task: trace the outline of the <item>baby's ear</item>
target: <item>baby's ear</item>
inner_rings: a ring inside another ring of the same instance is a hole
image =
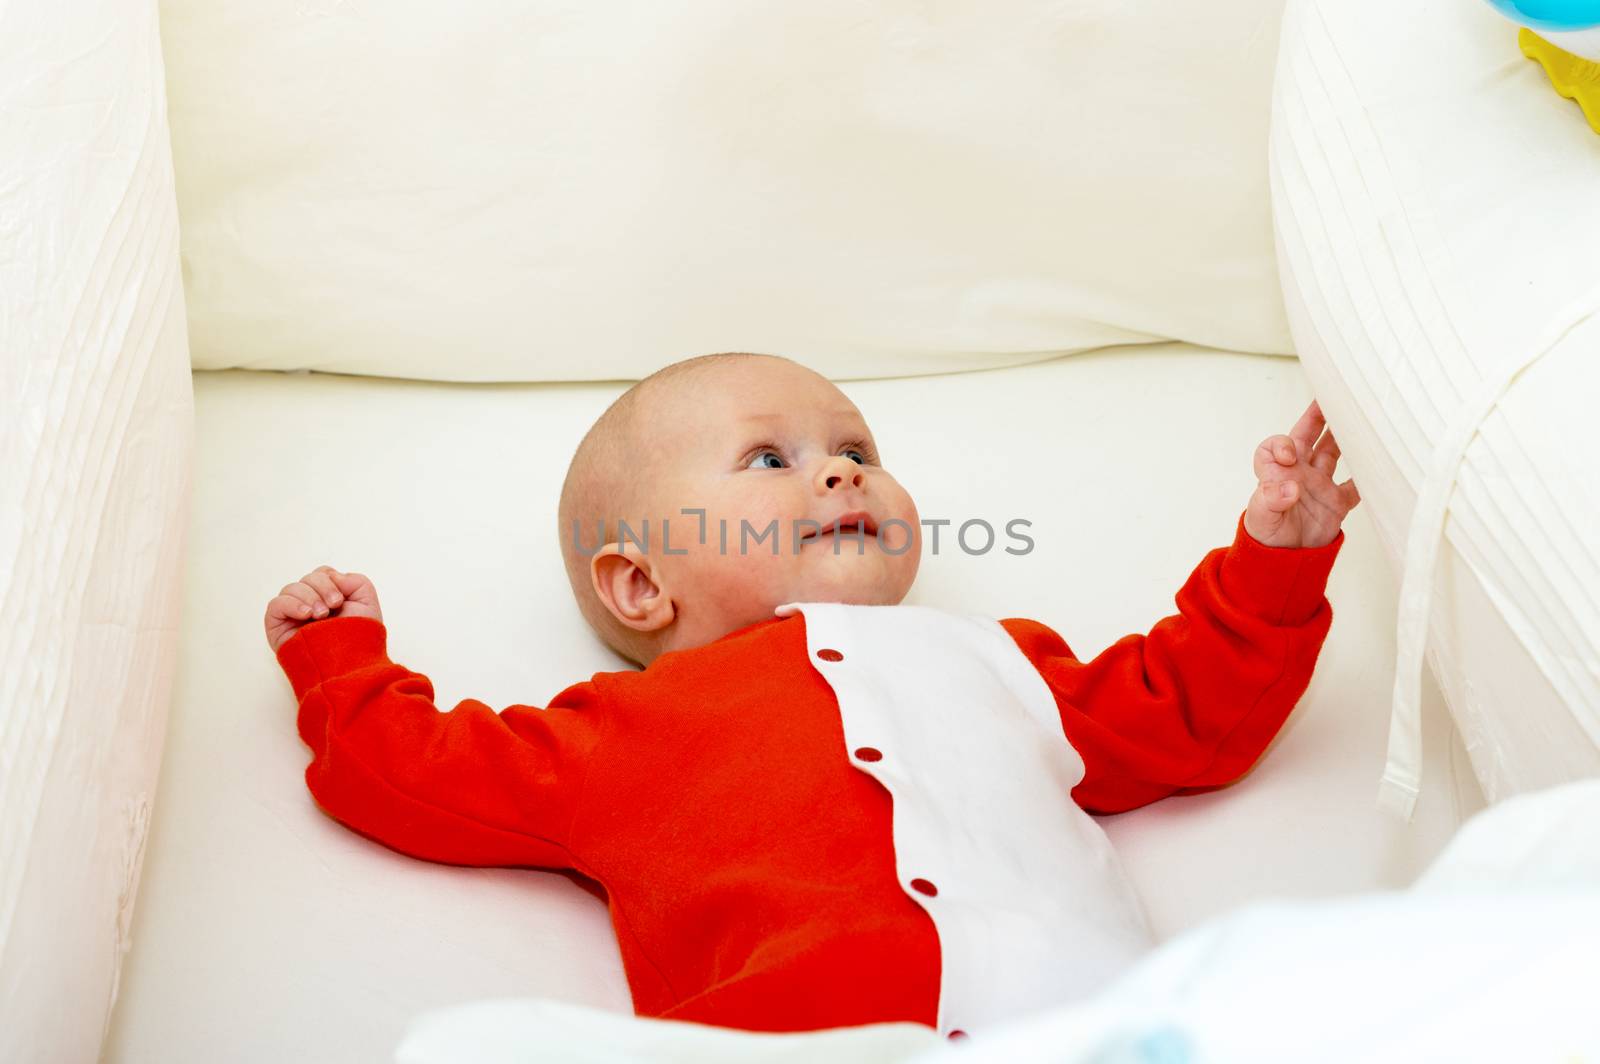
[[[590,561],[593,588],[600,601],[619,623],[640,632],[651,632],[663,629],[675,619],[675,611],[669,595],[654,578],[651,559],[632,543],[624,547],[616,543],[608,543]]]

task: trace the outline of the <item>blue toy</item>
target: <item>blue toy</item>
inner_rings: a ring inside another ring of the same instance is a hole
[[[1595,0],[1488,0],[1491,4],[1512,20],[1533,29],[1558,32],[1580,30],[1600,26],[1600,3]]]
[[[1519,31],[1519,45],[1524,55],[1541,63],[1556,91],[1562,96],[1577,101],[1594,132],[1600,133],[1600,54],[1600,0],[1487,0],[1502,14],[1522,27]]]

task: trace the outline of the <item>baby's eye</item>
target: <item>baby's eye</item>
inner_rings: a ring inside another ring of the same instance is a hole
[[[852,460],[859,464],[864,465],[868,464],[865,455],[860,451],[852,448],[845,451],[844,454],[847,456],[853,456]]]
[[[785,468],[786,464],[780,455],[770,448],[763,448],[751,461],[749,468],[767,468],[772,469]]]

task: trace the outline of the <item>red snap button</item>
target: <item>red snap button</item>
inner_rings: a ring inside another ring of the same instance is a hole
[[[935,885],[931,882],[922,878],[914,878],[910,884],[914,890],[929,896],[936,896],[938,891]]]
[[[963,1030],[955,1029],[948,1033],[948,1038],[952,1040],[957,1039],[964,1039],[970,1037]]]
[[[883,756],[879,750],[871,747],[862,747],[855,750],[855,755],[859,760],[873,762],[881,760]]]
[[[842,660],[843,656],[841,652],[830,648],[824,648],[817,651],[817,656],[825,661],[836,662]]]

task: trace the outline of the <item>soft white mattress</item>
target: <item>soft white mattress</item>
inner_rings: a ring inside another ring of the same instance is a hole
[[[130,951],[105,1059],[162,1062],[386,1059],[415,1013],[477,998],[538,995],[629,1012],[627,988],[604,904],[567,877],[539,871],[462,869],[413,861],[353,834],[317,810],[301,779],[309,754],[296,734],[293,700],[261,633],[262,608],[283,584],[324,563],[369,574],[379,587],[395,659],[431,676],[442,708],[469,696],[496,705],[541,703],[572,681],[624,666],[583,627],[560,568],[553,507],[565,463],[584,429],[625,384],[481,385],[234,371],[196,374],[197,458],[179,675]],[[1173,595],[1207,549],[1226,545],[1253,484],[1249,454],[1262,437],[1288,429],[1311,397],[1296,361],[1170,345],[1099,352],[1011,369],[842,384],[872,424],[887,461],[928,519],[1032,520],[1033,553],[926,556],[909,601],[1001,616],[1031,616],[1055,626],[1083,658],[1175,611]],[[1410,882],[1481,799],[1434,689],[1426,686],[1428,790],[1410,826],[1385,818],[1371,800],[1383,757],[1391,678],[1396,585],[1363,506],[1353,513],[1328,592],[1335,618],[1314,680],[1288,725],[1255,771],[1234,787],[1104,819],[1163,938],[1249,899],[1314,897]]]

